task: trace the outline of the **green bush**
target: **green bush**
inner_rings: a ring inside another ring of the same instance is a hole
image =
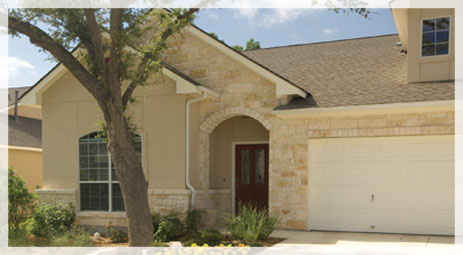
[[[153,233],[154,234],[156,233],[162,218],[162,216],[158,213],[154,213],[152,216]]]
[[[53,237],[50,239],[49,246],[54,247],[90,247],[94,246],[94,243],[90,235],[84,229],[80,227],[74,226],[69,230],[58,236]]]
[[[24,181],[21,177],[17,176],[12,168],[8,168],[8,225],[10,230],[18,228],[20,224],[26,220],[33,210],[35,203],[35,194],[28,192]]]
[[[226,218],[227,226],[227,230],[231,233],[232,237],[240,240],[244,240],[247,244],[251,244],[256,243],[257,240],[264,240],[268,239],[271,233],[273,232],[278,219],[278,217],[274,217],[269,215],[268,210],[257,209],[257,208],[251,205],[243,205],[239,207],[239,212],[235,215],[231,215]]]
[[[30,227],[31,229],[31,233],[38,237],[45,237],[54,236],[62,234],[71,229],[73,225],[75,219],[75,215],[74,208],[71,206],[67,208],[60,206],[56,206],[44,205],[36,208],[33,214]]]
[[[201,238],[204,243],[206,243],[211,246],[219,245],[223,238],[223,236],[218,230],[214,229],[207,229],[202,231],[201,232]]]
[[[23,227],[16,227],[18,228],[10,229],[8,231],[8,246],[13,247],[19,247],[36,246],[33,241],[29,238],[28,237],[27,230]]]
[[[198,228],[200,224],[202,211],[196,209],[192,209],[186,212],[185,225],[186,231],[187,233],[191,233],[198,232]]]
[[[204,242],[201,236],[201,233],[197,232],[193,232],[195,233],[188,233],[180,239],[181,242],[184,247],[186,247],[190,246],[194,243],[198,245],[203,245],[204,243]]]
[[[184,225],[180,219],[179,214],[180,213],[174,212],[170,212],[170,213],[160,218],[160,221],[157,229],[153,236],[156,242],[169,242],[182,235],[184,229]]]
[[[104,227],[106,228],[108,232],[108,236],[114,244],[115,243],[120,243],[127,242],[128,238],[127,233],[121,230],[119,230],[113,227],[111,222]]]

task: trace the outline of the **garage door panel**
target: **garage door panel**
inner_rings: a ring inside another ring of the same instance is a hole
[[[309,225],[311,229],[325,230],[384,232],[431,234],[454,234],[454,136],[448,136],[415,136],[393,137],[312,139],[309,142]]]
[[[324,230],[337,231],[348,231],[354,229],[357,231],[366,231],[370,230],[371,222],[371,215],[368,211],[362,210],[346,210],[344,214],[340,214],[339,210],[333,209],[320,209],[313,212],[318,220],[314,226],[315,229],[319,228],[323,228]],[[353,213],[360,216],[355,218],[348,217]]]

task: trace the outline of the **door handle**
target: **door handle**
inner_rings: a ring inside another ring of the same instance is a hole
[[[371,201],[373,204],[375,197],[375,195],[373,193],[371,196]]]

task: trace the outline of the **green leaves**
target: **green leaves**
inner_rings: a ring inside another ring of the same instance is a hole
[[[22,178],[16,175],[12,168],[8,168],[8,222],[10,230],[18,228],[21,223],[25,221],[35,206],[35,202],[36,196],[28,191]]]
[[[235,215],[231,215],[226,218],[227,224],[227,229],[231,234],[233,238],[237,238],[244,241],[248,244],[254,244],[258,240],[264,240],[268,239],[270,235],[273,231],[278,220],[278,217],[276,217],[269,215],[268,211],[263,209],[259,209],[251,205],[243,205],[239,207],[239,212]]]

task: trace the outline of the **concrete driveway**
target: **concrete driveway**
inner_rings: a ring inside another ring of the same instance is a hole
[[[420,247],[430,247],[428,246],[444,247],[453,246],[455,241],[454,237],[446,236],[415,235],[401,234],[390,234],[368,233],[339,232],[303,231],[294,231],[276,230],[272,235],[272,237],[286,238],[286,240],[276,245],[277,247],[312,246],[376,246],[385,246]]]
[[[455,247],[454,242],[454,237],[444,236],[413,235],[397,234],[357,233],[347,232],[293,231],[276,230],[272,235],[272,237],[286,238],[286,240],[258,254],[267,255],[281,254],[290,255],[299,255],[303,254],[324,255],[402,255],[458,255],[463,254],[461,247]]]

